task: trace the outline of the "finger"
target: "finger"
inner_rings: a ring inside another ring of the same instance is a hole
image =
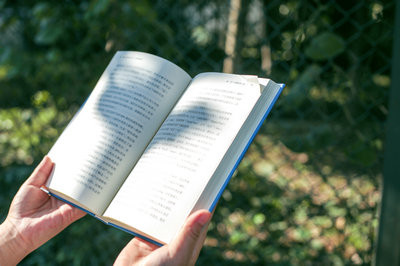
[[[44,185],[48,178],[51,173],[54,164],[48,156],[45,156],[41,162],[35,169],[31,175],[26,181],[26,185],[31,185],[39,187],[43,185]]]
[[[198,256],[202,246],[204,240],[206,236],[208,224],[210,220],[211,216],[210,212],[206,210],[200,210],[190,215],[180,232],[173,242],[169,246],[171,253],[176,255],[179,259],[180,263],[185,264],[193,264],[196,260]]]
[[[209,224],[214,213],[215,209],[211,212],[210,219],[209,217],[208,221],[204,227],[203,225],[202,231],[200,234],[200,236],[195,245],[195,247],[193,250],[191,261],[189,264],[191,265],[195,265],[196,262],[201,250],[203,246],[207,235],[208,229]]]
[[[159,248],[159,246],[153,244],[140,238],[136,237],[130,241],[119,254],[114,264],[114,266],[119,265],[132,265],[135,263],[139,263],[140,260],[144,258],[150,254],[155,250]]]
[[[149,242],[139,237],[134,237],[128,244],[129,248],[133,250],[134,249],[139,249],[144,252],[148,254],[159,248],[159,246]]]

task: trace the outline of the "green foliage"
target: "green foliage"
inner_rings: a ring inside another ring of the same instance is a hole
[[[305,50],[305,54],[310,58],[317,61],[322,60],[327,60],[333,58],[345,50],[345,43],[343,39],[339,36],[333,33],[329,32],[324,32],[312,39],[309,45]]]
[[[323,265],[368,264],[372,261],[379,200],[379,187],[381,175],[384,126],[387,115],[387,100],[390,83],[390,63],[395,1],[370,1],[355,3],[344,1],[300,1],[296,0],[272,1],[251,0],[242,2],[236,50],[236,72],[270,77],[287,85],[265,126],[261,130],[222,197],[214,215],[207,240],[199,260],[199,265]],[[13,195],[51,146],[88,95],[116,50],[139,50],[157,54],[174,62],[193,75],[206,71],[221,71],[225,56],[224,49],[228,19],[227,1],[115,1],[111,0],[55,1],[0,1],[0,217],[5,217]],[[77,222],[24,260],[21,265],[110,265],[131,236],[88,217]]]

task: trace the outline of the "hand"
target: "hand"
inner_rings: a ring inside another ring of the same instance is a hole
[[[53,168],[53,164],[48,156],[46,156],[32,174],[19,189],[11,204],[8,215],[4,223],[0,225],[0,265],[15,265],[28,254],[46,242],[60,232],[71,223],[84,216],[85,212],[71,206],[55,198],[50,196],[40,189],[46,182]]]
[[[198,257],[206,236],[208,225],[211,218],[211,213],[206,210],[199,210],[189,216],[186,222],[178,235],[170,244],[159,247],[137,237],[130,241],[127,245],[121,252],[115,262],[115,265],[194,265]]]

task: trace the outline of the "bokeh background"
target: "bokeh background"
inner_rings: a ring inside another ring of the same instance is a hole
[[[265,0],[165,1],[136,0],[132,1],[98,0],[66,1],[12,1],[0,0],[0,222],[5,218],[13,195],[52,145],[92,89],[113,55],[117,50],[137,50],[155,54],[175,62],[193,76],[204,71],[230,72],[268,77],[287,86],[247,153],[219,202],[198,265],[369,265],[373,260],[378,224],[378,210],[381,194],[385,124],[387,118],[394,28],[395,0],[338,1],[318,0],[307,1],[297,0],[269,1]],[[26,258],[20,265],[110,265],[131,236],[86,216]]]

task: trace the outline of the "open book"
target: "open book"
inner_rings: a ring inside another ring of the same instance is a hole
[[[281,92],[283,85],[258,77],[218,73],[202,73],[192,79],[187,73],[173,63],[156,56],[140,52],[117,52],[101,77],[88,99],[66,128],[48,154],[55,164],[54,169],[45,189],[48,193],[84,210],[107,223],[158,244],[169,243],[177,233],[190,213],[199,209],[213,209],[244,153]]]

